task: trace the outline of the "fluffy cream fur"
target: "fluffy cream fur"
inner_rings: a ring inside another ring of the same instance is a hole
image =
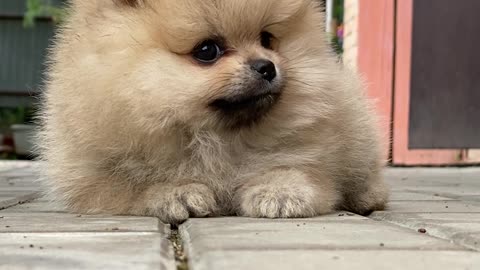
[[[75,211],[86,213],[108,213],[158,216],[164,222],[177,223],[191,217],[236,214],[254,217],[308,217],[328,213],[335,209],[346,209],[362,214],[385,207],[388,194],[380,175],[382,165],[375,122],[357,76],[343,68],[330,49],[323,30],[323,16],[314,0],[75,0],[71,3],[69,19],[59,32],[51,54],[40,143],[43,159],[47,161],[46,182],[52,195]],[[245,61],[251,58],[266,58],[274,62],[285,85],[281,98],[261,120],[251,125],[233,129],[226,126],[219,113],[211,110],[208,105],[214,99],[229,94],[232,85],[239,84],[245,75]],[[232,50],[212,66],[199,65],[192,57],[191,52],[195,45],[213,35],[221,36]],[[265,49],[259,44],[260,31],[269,31],[275,36],[274,50]]]

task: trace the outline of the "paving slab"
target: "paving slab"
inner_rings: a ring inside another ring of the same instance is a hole
[[[34,193],[38,192],[38,190],[33,188],[25,188],[27,189],[18,190],[14,189],[4,190],[0,191],[0,198],[11,197],[22,196],[29,193]]]
[[[458,201],[450,200],[446,200],[442,201],[393,201],[389,202],[387,211],[390,212],[417,213],[480,213],[480,207],[477,203],[471,202]]]
[[[436,186],[424,186],[418,185],[420,186],[411,187],[405,186],[402,190],[411,192],[415,192],[427,194],[436,194],[440,196],[456,199],[458,200],[466,196],[480,196],[480,187],[468,186],[444,186],[440,185]]]
[[[458,198],[459,196],[476,195],[480,195],[480,168],[392,168],[385,170],[385,178],[387,182],[391,187],[393,191],[405,191],[422,192],[428,194],[439,194],[440,196]]]
[[[1,166],[0,167],[0,210],[38,198],[41,190],[40,185],[35,181],[38,177],[35,163],[29,162],[0,162]]]
[[[17,178],[13,179],[8,179],[0,180],[0,189],[2,189],[2,191],[13,190],[24,190],[29,189],[39,191],[43,189],[39,182],[38,183],[36,178]]]
[[[408,184],[417,185],[422,184],[422,185],[438,183],[439,184],[445,184],[449,185],[456,184],[473,184],[479,186],[480,184],[480,167],[462,168],[458,167],[440,168],[425,168],[420,167],[416,168],[389,168],[384,171],[384,177],[389,183],[393,184],[410,185]]]
[[[396,168],[386,170],[385,176],[393,191],[388,211],[376,212],[367,217],[342,212],[311,219],[256,219],[233,217],[222,218],[192,219],[180,226],[179,232],[191,270],[242,269],[280,270],[289,269],[479,269],[480,217],[480,168]],[[0,161],[0,207],[0,237],[0,269],[175,269],[169,226],[162,224],[156,218],[101,215],[80,215],[69,213],[62,206],[39,197],[38,169],[42,164],[25,162],[4,164]],[[417,232],[419,228],[426,229],[426,233]],[[177,255],[182,258],[182,252],[178,250]]]
[[[2,210],[2,213],[26,213],[34,214],[57,213],[68,213],[64,206],[58,203],[43,199],[43,197],[28,202],[24,204],[19,204]]]
[[[243,270],[247,269],[252,270],[286,270],[297,269],[306,270],[348,270],[357,269],[380,270],[429,270],[433,269],[464,270],[471,270],[480,269],[480,254],[475,252],[461,251],[423,251],[423,252],[404,250],[330,250],[332,251],[324,250],[320,251],[316,250],[265,250],[263,251],[229,251],[219,252],[217,251],[207,252],[201,257],[192,259],[190,270]]]
[[[13,170],[18,170],[27,168],[36,165],[33,165],[33,162],[27,161],[1,161],[0,164],[0,172],[3,172]]]
[[[9,232],[95,232],[118,231],[156,232],[161,231],[165,233],[167,229],[165,225],[161,224],[157,218],[147,217],[136,217],[100,215],[80,215],[61,213],[47,213],[43,214],[39,213],[34,214],[30,213],[18,213],[4,212],[0,211],[0,233]]]
[[[425,194],[416,192],[404,191],[395,191],[397,192],[392,192],[390,197],[390,201],[435,201],[456,200],[454,199],[440,196],[439,194]]]
[[[172,270],[176,269],[172,247],[169,240],[170,232],[169,226],[162,224],[157,218],[147,217],[136,217],[101,215],[82,215],[66,213],[61,206],[51,203],[44,199],[40,199],[10,207],[0,212],[0,269],[161,269]]]
[[[479,186],[479,176],[480,170],[478,169],[471,170],[467,169],[451,168],[422,168],[414,169],[416,168],[398,169],[393,168],[385,170],[384,179],[390,184],[394,186],[433,186],[437,185],[454,186],[470,185]]]
[[[28,234],[20,233],[0,233],[0,269],[57,269],[61,270],[68,269],[151,269],[172,270],[176,269],[172,255],[171,247],[165,236],[159,233],[120,232],[116,233],[32,233]]]
[[[0,210],[5,209],[12,206],[25,203],[26,202],[33,200],[41,196],[42,195],[38,192],[24,192],[26,193],[19,194],[15,194],[12,196],[4,196],[0,197]]]
[[[453,241],[456,243],[466,247],[472,248],[473,250],[480,251],[480,233],[478,232],[474,233],[470,232],[466,233],[459,233],[452,236]]]
[[[0,162],[0,218],[0,269],[144,269],[159,269],[172,270],[176,269],[172,246],[169,239],[170,231],[169,226],[162,224],[157,218],[149,217],[137,217],[102,215],[81,215],[69,213],[60,205],[41,197],[41,189],[38,180],[38,163],[8,163]]]
[[[405,213],[376,212],[371,215],[371,217],[377,220],[391,222],[391,223],[417,230],[421,228],[426,229],[427,233],[433,236],[451,240],[456,243],[473,249],[480,250],[480,241],[479,237],[480,233],[480,213]]]
[[[18,179],[22,180],[23,179],[37,178],[39,177],[39,173],[37,169],[38,168],[23,168],[25,169],[15,170],[11,170],[0,172],[0,179],[7,180]]]
[[[459,200],[475,202],[480,202],[480,195],[468,195],[466,196],[459,196],[458,199]]]
[[[214,250],[243,250],[314,249],[400,249],[423,250],[457,250],[463,248],[443,240],[427,236],[421,233],[382,222],[378,222],[365,218],[333,215],[326,218],[322,217],[310,219],[272,220],[262,219],[234,218],[190,219],[179,228],[189,255],[195,257],[202,256],[202,252]]]

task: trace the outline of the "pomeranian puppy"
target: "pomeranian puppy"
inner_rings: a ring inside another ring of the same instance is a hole
[[[70,17],[58,34],[51,55],[42,116],[43,124],[39,143],[46,163],[46,180],[51,194],[75,212],[157,216],[166,223],[179,223],[190,217],[233,215],[273,218],[311,217],[342,209],[364,214],[384,208],[388,193],[381,177],[381,151],[374,118],[357,77],[342,67],[330,46],[324,31],[324,17],[316,0],[73,0],[70,4]]]

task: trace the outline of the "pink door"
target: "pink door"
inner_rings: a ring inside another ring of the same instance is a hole
[[[367,83],[369,96],[376,100],[377,109],[381,117],[382,128],[387,138],[391,140],[390,147],[385,155],[389,157],[392,165],[450,165],[480,162],[480,158],[473,155],[473,151],[462,149],[451,149],[447,150],[433,149],[409,149],[409,142],[411,87],[413,16],[414,1],[421,0],[404,0],[400,1],[388,0],[369,0],[367,1],[359,1],[359,37],[358,66]]]

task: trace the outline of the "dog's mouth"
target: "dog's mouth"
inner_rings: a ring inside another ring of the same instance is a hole
[[[217,99],[210,103],[210,107],[214,110],[218,112],[219,121],[225,126],[231,129],[237,129],[250,126],[258,122],[265,117],[265,116],[277,102],[281,95],[280,91],[275,92],[267,91],[263,93],[254,95],[244,95],[221,98]]]
[[[264,108],[272,106],[276,101],[280,95],[277,93],[268,92],[263,94],[248,96],[241,96],[230,98],[222,98],[214,100],[210,105],[210,106],[223,111],[228,112],[239,111],[244,110]]]

